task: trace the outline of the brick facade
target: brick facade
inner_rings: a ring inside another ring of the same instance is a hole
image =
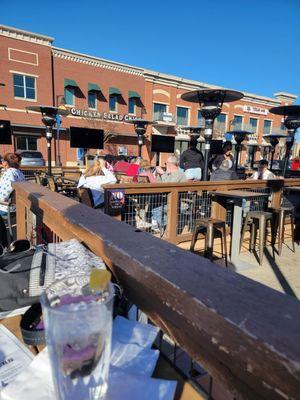
[[[45,160],[47,150],[44,130],[40,114],[25,109],[30,105],[57,105],[64,94],[65,79],[74,80],[78,86],[75,90],[75,109],[88,109],[88,83],[97,84],[101,90],[97,95],[97,110],[102,113],[109,112],[109,88],[117,88],[121,93],[117,107],[117,115],[128,115],[129,90],[139,94],[141,98],[137,101],[136,116],[153,120],[153,103],[165,104],[168,112],[172,114],[173,122],[167,123],[162,121],[157,126],[148,128],[142,155],[155,163],[155,155],[150,152],[151,133],[174,135],[183,142],[187,142],[188,134],[176,125],[176,106],[189,108],[189,125],[197,125],[199,104],[189,104],[181,99],[181,94],[189,90],[194,90],[200,87],[207,88],[212,86],[199,82],[186,80],[181,78],[73,52],[53,47],[52,38],[0,25],[0,119],[10,120],[13,133],[13,145],[0,145],[0,154],[17,149],[20,144],[18,137],[25,137],[29,136],[37,138],[37,148],[43,153]],[[104,129],[105,135],[105,150],[116,155],[120,146],[127,148],[128,155],[137,155],[137,139],[132,125],[119,121],[86,118],[70,115],[63,118],[60,140],[60,152],[62,164],[76,164],[76,149],[70,147],[69,136],[70,126]],[[280,116],[270,114],[262,115],[245,111],[244,106],[249,106],[267,110],[274,106],[293,102],[297,96],[279,93],[276,98],[268,98],[246,93],[244,99],[237,102],[224,104],[222,111],[226,116],[225,131],[232,129],[232,121],[235,115],[241,115],[243,119],[243,126],[247,127],[250,118],[258,118],[258,132],[253,141],[261,145],[262,141],[264,119],[272,120],[272,128],[279,129],[282,121]],[[31,76],[35,78],[36,86],[36,98],[32,100],[16,99],[14,95],[13,74]],[[56,159],[57,143],[54,140],[52,159]],[[223,137],[225,132],[216,132],[216,136]],[[240,161],[245,161],[245,150]]]

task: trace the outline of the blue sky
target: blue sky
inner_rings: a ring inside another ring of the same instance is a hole
[[[51,1],[41,2],[30,0],[0,0],[0,23],[53,36],[56,46],[188,78],[263,95],[270,96],[277,91],[285,91],[300,95],[300,81],[299,77],[300,51],[299,41],[300,37],[300,0],[217,0],[211,1],[205,0],[154,0],[150,1],[132,0],[88,0],[84,2],[76,0]]]

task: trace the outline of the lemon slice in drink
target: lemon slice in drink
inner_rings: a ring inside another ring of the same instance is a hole
[[[111,280],[111,274],[108,270],[96,269],[92,269],[90,273],[89,284],[91,291],[95,293],[103,291],[107,288],[108,285]]]

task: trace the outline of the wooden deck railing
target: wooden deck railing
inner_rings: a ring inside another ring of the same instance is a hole
[[[105,214],[30,182],[14,183],[17,202],[17,231],[19,239],[29,235],[27,224],[29,214],[34,214],[37,226],[45,225],[59,238],[63,240],[77,238],[105,261],[117,277],[129,298],[150,317],[153,322],[169,335],[194,359],[201,363],[210,373],[233,393],[236,399],[299,399],[300,379],[300,305],[299,301],[216,265],[203,258],[181,249],[167,242],[140,231]],[[166,186],[160,190],[171,190]],[[176,192],[182,189],[175,186]]]
[[[207,196],[203,201],[209,201],[210,197],[209,193],[218,190],[232,190],[237,189],[242,190],[261,191],[268,190],[270,191],[272,206],[276,206],[280,205],[282,194],[283,186],[300,186],[300,179],[279,179],[277,180],[242,180],[186,183],[165,183],[143,184],[125,184],[105,185],[104,187],[106,192],[115,189],[123,189],[127,198],[144,195],[148,195],[148,203],[150,198],[156,199],[161,194],[167,197],[166,202],[167,213],[166,218],[166,229],[163,238],[171,243],[178,244],[182,242],[191,240],[192,232],[188,232],[178,229],[180,214],[179,202],[188,200],[191,204],[194,200],[193,194],[199,195],[206,192]],[[211,209],[211,215],[216,218],[220,218],[223,210],[219,210],[216,204]],[[196,214],[199,209],[199,204],[196,204],[191,213],[191,218],[196,219]],[[126,215],[124,214],[118,218],[126,221]],[[134,225],[133,217],[131,221]],[[109,196],[105,196],[107,200]]]

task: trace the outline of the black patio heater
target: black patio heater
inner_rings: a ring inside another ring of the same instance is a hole
[[[271,113],[284,116],[284,124],[287,129],[286,144],[286,150],[284,159],[284,163],[282,173],[285,178],[292,147],[294,143],[294,139],[296,130],[300,127],[300,105],[288,105],[286,106],[282,106],[274,107],[269,110]]]
[[[62,115],[67,115],[70,113],[66,110],[60,109],[56,107],[50,106],[38,105],[36,106],[28,106],[27,109],[33,111],[40,112],[42,115],[42,121],[44,124],[46,128],[46,134],[48,154],[47,156],[48,160],[48,176],[52,176],[51,165],[51,143],[53,136],[53,127],[56,123],[56,118],[57,114]]]
[[[247,139],[251,132],[243,130],[236,130],[232,131],[226,133],[228,134],[232,134],[233,135],[236,142],[235,149],[235,168],[237,171],[238,167],[239,155],[242,149],[242,142]]]
[[[125,122],[135,125],[134,126],[134,128],[137,135],[138,141],[138,157],[141,157],[142,151],[142,147],[144,143],[144,136],[146,132],[148,125],[152,125],[156,124],[152,121],[147,120],[139,118]]]
[[[271,146],[270,153],[271,151],[271,155],[270,170],[272,171],[273,164],[275,151],[276,147],[278,144],[280,139],[282,138],[286,138],[287,136],[282,134],[272,133],[270,134],[263,135],[263,139],[264,137],[268,143],[269,142]]]
[[[191,139],[192,137],[196,138],[199,143],[200,134],[204,132],[204,127],[202,126],[181,126],[181,129],[189,131],[189,135]],[[202,150],[202,144],[200,141],[200,150]]]
[[[205,127],[204,136],[205,142],[204,159],[204,163],[203,180],[206,181],[208,180],[208,168],[210,152],[210,146],[213,135],[213,126],[215,118],[220,114],[224,102],[230,102],[238,100],[244,97],[243,93],[231,90],[223,89],[200,89],[194,91],[188,92],[181,95],[182,99],[189,102],[194,102],[199,104],[201,108],[200,109],[201,114],[205,120]]]

